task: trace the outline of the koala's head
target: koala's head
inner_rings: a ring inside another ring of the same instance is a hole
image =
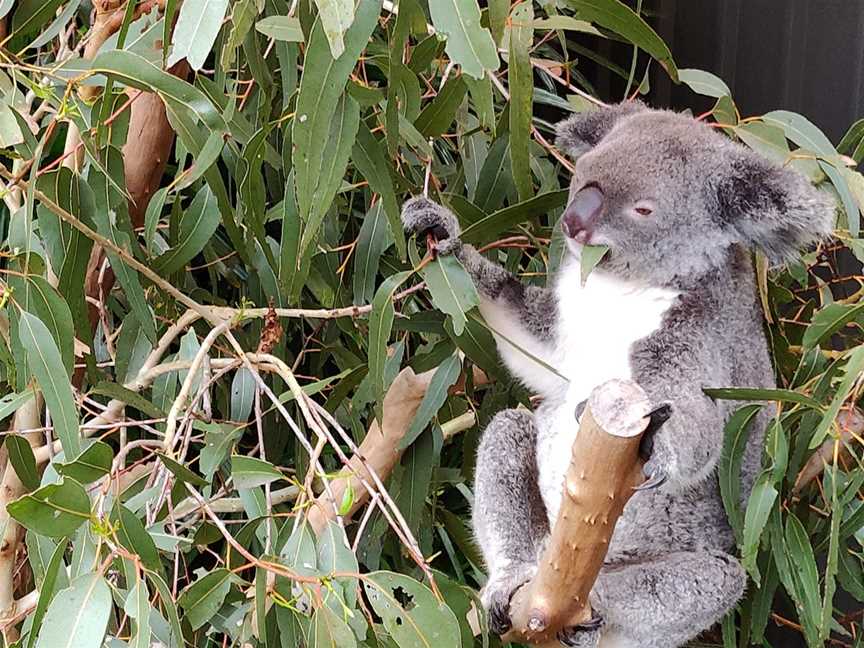
[[[791,259],[798,251],[831,232],[835,215],[834,201],[827,192],[816,189],[802,174],[777,164],[718,133],[709,126],[683,114],[647,108],[643,103],[629,102],[577,115],[559,124],[557,143],[575,158],[575,168],[562,224],[571,251],[578,256],[584,244],[608,245],[609,251],[599,267],[620,276],[665,285],[682,283],[724,264],[733,246],[760,247],[774,262]]]

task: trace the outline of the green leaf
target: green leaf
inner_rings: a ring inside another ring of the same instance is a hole
[[[62,356],[62,361],[66,376],[71,374],[74,357],[74,339],[75,335],[74,322],[70,308],[62,295],[42,277],[34,275],[30,275],[24,278],[12,277],[9,283],[15,292],[15,299],[21,309],[39,318],[47,327]]]
[[[735,127],[734,132],[746,145],[780,164],[785,164],[789,161],[790,151],[788,142],[782,128],[759,121],[754,121],[741,124]]]
[[[99,479],[110,472],[114,456],[113,450],[107,443],[100,441],[92,441],[74,460],[60,464],[54,464],[58,473],[72,478],[82,484],[89,484]]]
[[[55,432],[58,437],[67,456],[75,456],[80,452],[81,446],[77,408],[69,378],[64,368],[60,354],[48,329],[42,321],[30,313],[21,312],[19,322],[19,339],[26,353],[29,365],[43,394],[54,425]]]
[[[155,92],[165,100],[182,107],[211,130],[227,131],[228,129],[220,113],[203,92],[196,87],[153,65],[143,57],[130,52],[115,50],[98,55],[89,67],[91,71],[112,74],[134,87]]]
[[[354,303],[359,305],[370,302],[374,295],[375,281],[379,268],[381,256],[384,252],[393,242],[385,217],[382,201],[378,201],[367,213],[359,231],[354,257],[353,287]]]
[[[231,412],[230,416],[232,421],[241,422],[247,421],[251,413],[253,405],[256,383],[254,377],[249,369],[245,367],[240,367],[235,373],[232,381],[231,390],[231,403],[230,408]]]
[[[711,398],[727,400],[760,400],[797,403],[821,411],[821,405],[813,399],[796,391],[781,389],[728,388],[704,388],[703,392]]]
[[[835,395],[813,434],[809,445],[811,449],[818,447],[825,439],[839,412],[864,368],[864,346],[858,346],[850,353],[844,368],[844,374],[837,388]]]
[[[177,245],[153,260],[153,269],[163,275],[168,275],[181,269],[199,253],[210,240],[220,222],[220,217],[215,196],[209,186],[205,184],[198,192],[187,210],[184,211],[180,224],[180,229]]]
[[[289,537],[284,547],[280,550],[280,555],[284,560],[287,566],[302,576],[315,576],[321,573],[317,568],[317,553],[314,536],[304,520],[295,528]]]
[[[401,463],[401,477],[396,496],[396,503],[404,516],[409,528],[414,529],[421,529],[426,501],[430,486],[433,472],[443,445],[443,437],[439,425],[434,425],[428,433],[420,435],[404,453]]]
[[[467,91],[467,87],[462,77],[455,77],[447,80],[443,87],[433,100],[420,113],[414,123],[417,130],[426,138],[438,137],[446,132],[455,119],[457,111],[462,102]]]
[[[510,20],[509,75],[510,103],[509,117],[510,137],[510,152],[512,171],[520,201],[529,200],[533,193],[533,186],[530,165],[530,134],[533,112],[533,72],[530,60],[530,51],[533,44],[533,6],[531,2],[522,2],[513,9]]]
[[[439,365],[432,378],[408,430],[399,443],[399,449],[408,448],[424,430],[446,401],[449,388],[455,384],[461,372],[462,364],[459,355],[452,355]]]
[[[377,290],[372,305],[372,311],[369,317],[369,333],[368,352],[369,378],[372,384],[373,396],[376,403],[376,415],[380,421],[382,417],[383,398],[387,388],[385,368],[387,357],[387,348],[395,316],[395,311],[392,301],[396,290],[411,274],[410,270],[389,276]]]
[[[66,582],[64,555],[69,542],[64,539],[55,547],[47,566],[39,588],[39,597],[32,618],[31,628],[27,640],[27,648],[33,648],[40,632],[45,615],[55,597],[58,587],[62,587]]]
[[[466,322],[466,314],[472,309],[479,304],[479,297],[471,277],[456,257],[451,255],[439,257],[423,269],[423,275],[435,306],[452,318],[454,332],[457,336],[463,333]]]
[[[563,15],[554,15],[544,19],[535,19],[533,24],[536,29],[563,30],[567,30],[581,32],[591,34],[597,36],[602,36],[602,33],[586,21]]]
[[[742,564],[753,579],[758,588],[761,584],[761,578],[757,564],[758,555],[761,537],[771,511],[778,494],[772,482],[772,476],[769,471],[761,475],[750,494],[744,519],[742,553]]]
[[[232,477],[234,484],[237,489],[246,489],[253,488],[267,484],[283,478],[282,473],[271,464],[265,461],[256,458],[239,455],[235,455],[231,457]]]
[[[724,434],[724,445],[718,465],[719,484],[723,503],[738,544],[742,545],[742,537],[744,520],[741,510],[741,482],[740,478],[744,452],[748,441],[751,424],[763,406],[754,404],[742,407],[735,411],[726,423]]]
[[[318,10],[318,18],[329,43],[332,56],[335,60],[344,52],[345,48],[343,37],[354,19],[355,8],[353,0],[314,0]]]
[[[116,383],[106,381],[102,381],[92,388],[91,393],[106,396],[112,399],[116,399],[133,408],[137,409],[148,416],[155,418],[161,418],[165,416],[166,412],[138,393],[131,390]]]
[[[150,619],[151,609],[148,591],[145,580],[138,580],[129,591],[123,607],[125,613],[136,622],[132,638],[129,643],[129,648],[151,648],[151,630]]]
[[[351,156],[357,168],[369,183],[370,188],[381,196],[381,201],[388,220],[391,240],[395,241],[400,257],[404,259],[406,254],[406,245],[404,232],[400,218],[400,212],[390,172],[390,165],[385,157],[383,147],[364,123],[360,122],[356,140]],[[388,239],[382,237],[382,242]]]
[[[111,591],[103,576],[97,573],[87,573],[73,580],[69,588],[58,592],[47,611],[37,643],[35,648],[101,648],[112,608]]]
[[[731,96],[731,92],[725,82],[715,75],[703,70],[695,69],[678,69],[679,80],[687,85],[695,92],[702,95],[718,98],[725,96]]]
[[[618,0],[567,0],[567,4],[578,10],[578,17],[596,24],[612,31],[644,50],[659,62],[667,72],[674,82],[678,82],[678,71],[670,51],[660,36],[637,14],[622,2]]]
[[[10,515],[22,525],[38,534],[53,537],[71,536],[83,522],[91,518],[90,501],[82,486],[72,479],[65,478],[56,483],[49,484],[8,504],[7,509]]]
[[[256,29],[263,34],[278,41],[289,42],[304,42],[304,38],[299,19],[287,16],[270,16],[256,22]]]
[[[157,455],[165,466],[179,481],[200,487],[205,487],[209,486],[208,482],[184,465],[179,463],[175,460],[161,453],[156,452]]]
[[[838,495],[838,467],[834,465],[827,468],[825,474],[826,480],[830,476],[831,492],[831,518],[829,532],[829,547],[827,552],[824,583],[824,591],[820,629],[820,637],[823,641],[827,640],[830,634],[834,609],[833,601],[836,590],[836,585],[839,568],[840,538],[840,527],[843,516],[843,510]]]
[[[21,393],[10,393],[0,398],[0,421],[15,413],[18,409],[31,400],[34,396],[34,392],[29,389]]]
[[[137,271],[133,270],[120,256],[106,249],[106,254],[112,269],[127,298],[133,314],[141,326],[142,330],[150,342],[154,344],[158,341],[154,316],[148,305]],[[112,181],[99,173],[92,176],[99,179],[94,182],[104,194],[99,194],[96,199],[97,205],[94,214],[98,232],[122,249],[129,251],[133,249],[130,235],[121,229],[120,220],[128,220],[127,206],[125,200],[116,206],[116,212],[111,206]],[[123,183],[123,165],[121,153],[116,149],[110,147],[108,168],[117,172],[118,177],[117,184]]]
[[[797,517],[791,512],[786,516],[785,540],[791,572],[793,587],[792,595],[795,600],[798,613],[810,646],[817,646],[822,643],[819,639],[819,622],[821,618],[821,603],[819,593],[819,578],[812,547],[806,530]]]
[[[121,545],[126,548],[129,552],[138,556],[145,567],[152,571],[161,571],[161,563],[158,551],[152,536],[148,533],[141,519],[127,508],[118,502],[115,502],[110,519],[112,523],[116,528],[117,537]]]
[[[815,313],[803,336],[802,345],[808,349],[818,345],[849,323],[857,319],[864,311],[864,303],[853,304],[831,303]]]
[[[322,164],[312,196],[312,202],[306,218],[306,224],[301,241],[300,248],[302,255],[318,234],[324,218],[343,179],[359,125],[359,107],[356,101],[346,94],[340,97],[334,114],[330,133],[324,149]]]
[[[786,110],[777,110],[766,113],[762,117],[763,121],[781,128],[788,139],[794,142],[799,146],[814,152],[829,159],[837,158],[837,153],[830,141],[814,124],[801,115]]]
[[[147,571],[145,574],[147,578],[153,585],[156,589],[163,606],[166,612],[166,616],[170,625],[170,635],[168,645],[171,646],[181,645],[183,636],[176,604],[172,595],[171,590],[161,576],[157,573]]]
[[[497,51],[490,32],[480,25],[480,11],[476,0],[438,0],[428,4],[433,24],[437,33],[446,36],[446,51],[451,60],[460,65],[465,74],[478,79],[483,77],[487,71],[496,71],[499,64]]]
[[[461,647],[461,635],[457,619],[453,613],[444,603],[437,600],[430,590],[420,583],[406,576],[386,571],[378,571],[368,574],[363,580],[364,590],[373,609],[383,620],[384,626],[399,648],[429,648],[435,646],[446,646],[456,648]]]
[[[316,609],[311,620],[309,632],[309,648],[354,648],[357,644],[352,630],[330,607],[323,605]]]
[[[476,243],[492,240],[510,229],[519,223],[534,218],[539,214],[545,213],[566,205],[568,194],[567,190],[545,192],[527,200],[494,212],[473,223],[462,232],[461,241],[468,243]],[[491,149],[481,172],[481,184],[483,180],[482,175],[489,172],[487,165],[493,154]],[[500,186],[492,185],[489,189],[490,193],[500,191]],[[481,192],[481,188],[478,184],[478,196]]]
[[[226,10],[229,4],[229,0],[184,0],[180,7],[180,12],[173,33],[172,50],[166,64],[169,68],[179,61],[185,58],[194,71],[198,71],[202,68],[221,28]]]
[[[584,286],[589,276],[594,269],[600,262],[609,250],[609,246],[603,245],[584,245],[581,252],[580,262],[581,266],[580,271],[581,283]]]
[[[232,575],[230,571],[223,568],[213,570],[198,579],[183,590],[178,599],[178,604],[185,610],[185,620],[188,621],[193,630],[199,629],[212,619],[221,606],[231,587]]]
[[[39,487],[40,481],[34,454],[32,448],[27,440],[16,434],[10,434],[5,437],[5,443],[9,459],[16,474],[23,485],[29,490],[34,490]]]
[[[328,141],[338,104],[347,80],[377,23],[381,8],[381,0],[368,0],[358,4],[354,22],[344,35],[345,51],[337,59],[332,56],[321,21],[316,21],[311,34],[304,61],[304,67],[317,73],[302,75],[293,124],[293,155],[297,203],[301,217],[305,221],[309,222],[315,203],[314,195],[324,168],[332,162],[325,154],[325,149],[335,148],[336,142],[328,148],[321,145]],[[316,205],[317,209],[326,211],[329,206],[329,199],[325,205]],[[353,142],[348,142],[348,152]]]

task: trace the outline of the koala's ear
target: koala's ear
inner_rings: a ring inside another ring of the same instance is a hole
[[[627,101],[621,103],[579,113],[559,123],[557,127],[556,145],[572,156],[577,157],[596,145],[613,127],[617,121],[624,117],[640,112],[650,110],[645,104],[639,101]]]
[[[735,145],[733,150],[721,156],[720,165],[713,187],[717,201],[717,216],[722,227],[728,231],[733,241],[762,249],[772,262],[782,262],[792,259],[802,250],[832,233],[836,215],[836,202],[828,192],[816,188],[805,176],[790,168],[783,167],[752,151]]]

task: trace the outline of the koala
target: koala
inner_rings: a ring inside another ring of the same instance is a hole
[[[402,216],[407,231],[435,234],[437,253],[456,255],[474,280],[481,299],[479,309],[495,337],[501,358],[512,374],[543,399],[534,413],[518,408],[498,413],[484,431],[477,456],[473,526],[488,567],[488,580],[481,594],[494,633],[510,630],[509,603],[513,592],[532,577],[561,503],[563,481],[578,426],[575,416],[593,388],[613,378],[635,380],[654,403],[672,406],[668,417],[646,444],[646,486],[631,497],[614,531],[604,566],[590,595],[593,617],[587,625],[565,629],[558,637],[565,646],[663,648],[680,646],[720,620],[741,598],[747,583],[746,573],[732,552],[735,542],[721,499],[715,468],[721,452],[724,424],[738,403],[710,400],[702,388],[728,386],[775,387],[775,380],[764,330],[751,252],[755,247],[779,263],[830,234],[835,216],[834,200],[797,173],[753,152],[687,115],[628,102],[575,115],[558,126],[557,144],[576,159],[567,206],[560,221],[568,252],[549,288],[522,284],[515,276],[459,240],[459,222],[449,210],[419,196],[405,203]],[[754,423],[743,460],[742,492],[745,499],[760,467],[767,412]],[[584,246],[603,244],[609,250],[582,286],[579,258]]]

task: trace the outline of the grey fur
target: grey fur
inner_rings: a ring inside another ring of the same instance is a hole
[[[578,637],[578,645],[594,645],[602,632],[617,636],[633,647],[670,648],[681,645],[718,621],[742,597],[747,575],[729,551],[735,546],[714,472],[721,449],[723,425],[738,404],[708,399],[702,388],[725,386],[770,387],[775,386],[749,249],[757,246],[779,261],[828,235],[835,219],[833,201],[795,172],[772,163],[686,115],[650,109],[641,104],[625,104],[575,116],[559,126],[559,144],[577,156],[570,195],[590,182],[601,187],[606,202],[594,234],[611,249],[596,270],[627,281],[678,291],[679,295],[658,330],[629,347],[630,373],[655,403],[671,402],[672,415],[656,434],[646,470],[669,477],[665,486],[633,495],[616,527],[606,562],[591,596],[592,605],[605,622],[605,629]],[[549,459],[544,454],[560,425],[565,389],[550,384],[536,413],[510,411],[499,414],[486,430],[479,450],[475,491],[474,528],[490,571],[482,596],[497,630],[506,629],[508,602],[514,588],[532,575],[551,522],[538,482]],[[559,335],[559,310],[554,291],[522,286],[515,277],[458,240],[458,224],[452,213],[425,200],[408,202],[402,215],[408,230],[445,230],[448,240],[441,253],[455,253],[473,277],[483,300],[490,300],[541,348]],[[744,454],[742,496],[746,498],[760,467],[766,412],[756,422]],[[524,376],[520,357],[506,354],[498,343],[512,373]],[[654,213],[644,218],[635,215],[634,204],[649,199]],[[571,256],[563,264],[579,263]]]

